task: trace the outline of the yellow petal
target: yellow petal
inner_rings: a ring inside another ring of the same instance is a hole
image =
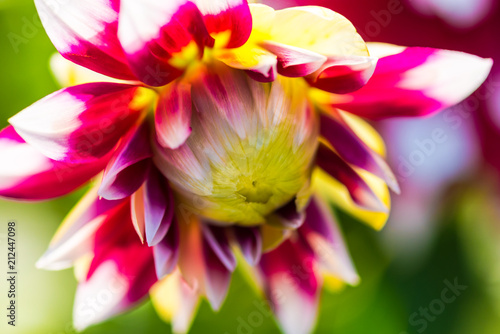
[[[378,230],[382,229],[388,218],[389,214],[384,212],[375,212],[362,209],[357,206],[352,200],[346,187],[341,183],[334,179],[325,172],[317,168],[313,174],[313,188],[316,193],[329,203],[340,209],[375,229]],[[390,210],[390,196],[389,191],[385,183],[380,179],[365,171],[357,169],[358,173],[365,181],[386,206]]]
[[[50,59],[50,68],[56,80],[60,85],[62,87],[68,87],[86,83],[97,82],[108,82],[127,83],[127,81],[117,79],[103,75],[76,64],[64,58],[59,53],[55,53]]]
[[[370,53],[373,57],[380,58],[385,57],[403,52],[406,48],[406,47],[386,43],[372,42],[367,42],[366,44]]]
[[[322,273],[323,283],[323,287],[329,291],[332,292],[339,292],[343,290],[344,290],[347,285],[347,284],[336,276],[333,275],[325,272]]]
[[[261,41],[272,41],[304,49],[328,56],[369,56],[367,46],[350,21],[343,16],[329,9],[317,6],[294,7],[276,11],[269,6],[258,4],[251,4],[250,8],[252,13],[253,27],[250,41],[256,42]]]
[[[277,57],[271,53],[251,43],[248,43],[241,47],[233,49],[220,49],[214,50],[214,56],[227,65],[236,69],[249,70],[262,74],[265,78],[273,73],[275,74],[277,70],[276,68],[277,64]],[[270,78],[269,81],[275,80],[274,78]]]
[[[384,141],[380,134],[370,124],[359,117],[350,113],[340,111],[341,116],[346,122],[349,126],[364,143],[374,151],[383,157],[387,156],[386,155],[386,149]]]
[[[93,254],[86,254],[75,261],[73,265],[74,267],[74,274],[78,282],[79,281],[80,282],[85,280],[89,271],[90,266],[93,259]]]
[[[265,224],[260,227],[261,230],[263,251],[266,252],[270,251],[280,245],[282,241],[286,239],[289,235],[290,231],[280,228],[272,226],[268,224]]]
[[[173,333],[187,333],[191,324],[198,307],[200,299],[196,291],[190,288],[182,279],[180,272],[177,270],[159,281],[151,288],[150,293],[152,302],[160,318],[165,321],[172,324]]]

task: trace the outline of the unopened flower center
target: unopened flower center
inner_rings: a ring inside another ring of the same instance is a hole
[[[243,196],[247,203],[256,203],[267,204],[273,194],[272,188],[271,186],[255,180],[251,181],[246,177],[241,177],[240,183],[238,187],[239,189],[237,193]]]
[[[318,139],[317,119],[307,97],[307,91],[298,80],[281,79],[269,84],[259,83],[248,78],[243,71],[227,70],[202,84],[195,83],[192,89],[193,111],[191,123],[192,131],[185,144],[177,150],[161,149],[157,155],[156,164],[169,180],[183,209],[212,220],[230,224],[252,225],[263,224],[269,215],[278,208],[295,199],[308,183]]]

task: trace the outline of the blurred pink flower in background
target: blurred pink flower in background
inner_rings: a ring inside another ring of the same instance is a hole
[[[479,24],[489,16],[493,10],[493,6],[497,4],[495,0],[409,0],[405,2],[415,9],[418,12],[428,17],[436,16],[438,17],[453,27],[465,29],[473,27]]]

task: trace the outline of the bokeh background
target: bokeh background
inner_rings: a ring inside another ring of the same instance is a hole
[[[402,196],[393,195],[394,208],[390,221],[382,232],[376,232],[336,210],[354,261],[363,281],[357,288],[348,287],[336,293],[323,292],[318,323],[315,333],[382,334],[442,333],[465,334],[475,333],[496,334],[500,332],[500,42],[500,7],[496,0],[361,0],[301,1],[266,1],[275,7],[297,4],[317,4],[329,7],[348,17],[366,40],[413,46],[429,46],[463,51],[494,59],[497,63],[485,85],[461,105],[427,119],[402,119],[378,122],[375,126],[380,129],[387,143],[390,162],[402,186]],[[40,203],[23,203],[0,200],[0,272],[6,272],[6,242],[7,222],[14,219],[18,225],[18,321],[16,329],[6,325],[7,288],[4,273],[0,274],[0,333],[76,333],[71,324],[71,309],[76,286],[72,271],[48,272],[35,269],[35,262],[42,255],[59,223],[86,189],[82,189],[73,194],[53,201]],[[48,61],[55,50],[40,25],[32,0],[0,0],[0,126],[6,126],[8,117],[58,88],[49,70]],[[219,313],[213,313],[207,303],[203,302],[190,332],[203,334],[278,333],[278,329],[271,317],[265,317],[262,325],[247,331],[238,328],[239,319],[246,320],[256,309],[253,302],[260,300],[240,274],[236,272],[225,304]],[[88,329],[83,333],[171,333],[170,326],[159,319],[149,301],[134,311]],[[463,287],[449,303],[450,292],[444,292],[448,285],[456,283]],[[441,143],[432,142],[432,131],[442,129],[447,139]]]

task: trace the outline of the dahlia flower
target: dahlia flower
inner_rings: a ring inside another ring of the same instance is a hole
[[[0,151],[3,158],[0,170],[0,195],[10,199],[43,200],[63,195],[90,181],[90,190],[67,217],[37,266],[54,271],[74,266],[79,284],[75,299],[74,322],[79,330],[132,308],[150,295],[161,317],[172,323],[175,332],[186,332],[201,298],[205,297],[216,311],[224,301],[237,262],[255,277],[285,333],[310,333],[316,318],[319,293],[324,282],[356,284],[360,281],[330,207],[331,203],[377,229],[383,228],[389,209],[389,187],[398,193],[398,185],[384,158],[384,144],[373,128],[358,116],[374,119],[405,115],[431,114],[462,100],[486,79],[492,61],[463,53],[425,48],[407,48],[384,44],[365,43],[346,18],[328,9],[311,6],[278,10],[240,0],[195,1],[117,0],[65,1],[34,0],[50,40],[63,57],[100,75],[92,75],[78,67],[58,66],[58,76],[70,85],[34,103],[10,119],[10,125],[0,133]]]

